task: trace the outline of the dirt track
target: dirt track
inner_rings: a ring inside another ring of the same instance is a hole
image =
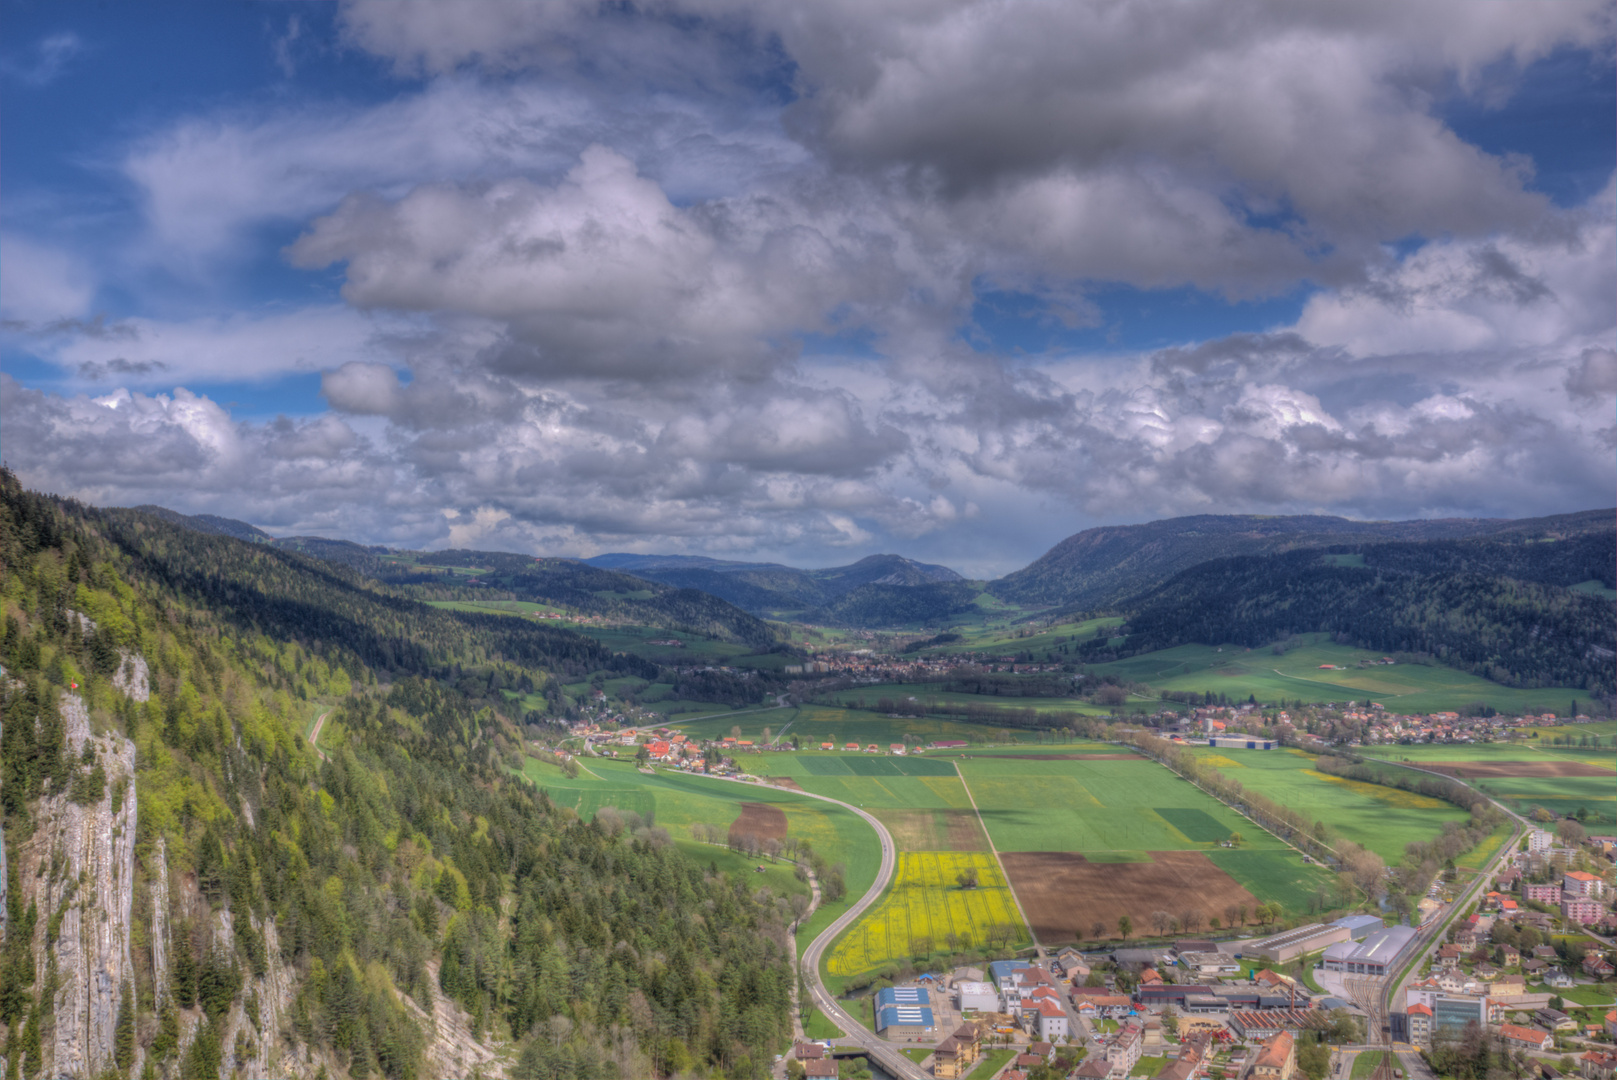
[[[1093,863],[1076,853],[1050,852],[1000,853],[1000,859],[1039,941],[1048,946],[1074,940],[1094,940],[1092,926],[1097,921],[1104,924],[1106,937],[1116,936],[1118,919],[1125,914],[1133,919],[1135,934],[1151,933],[1150,915],[1160,909],[1176,918],[1186,911],[1198,911],[1204,921],[1213,916],[1223,919],[1226,905],[1244,905],[1251,913],[1259,901],[1204,856],[1200,851],[1151,852],[1151,863]]]
[[[784,839],[787,834],[787,819],[783,810],[774,805],[754,802],[741,803],[741,814],[729,828],[730,839],[750,835],[761,840],[774,839]]]
[[[1462,778],[1481,778],[1490,779],[1515,778],[1614,777],[1612,770],[1576,762],[1560,760],[1542,760],[1538,761],[1446,762],[1433,761],[1416,763],[1424,768]]]

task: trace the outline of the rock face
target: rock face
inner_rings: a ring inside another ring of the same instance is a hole
[[[120,650],[121,663],[112,678],[112,686],[136,702],[144,703],[148,701],[150,696],[150,686],[149,669],[146,661],[141,654]]]
[[[27,882],[41,917],[35,931],[36,985],[58,987],[50,1005],[53,1029],[42,1044],[42,1078],[91,1077],[112,1064],[121,988],[133,978],[130,947],[136,813],[133,742],[116,735],[92,735],[83,701],[75,695],[62,694],[60,709],[70,760],[79,761],[87,745],[106,773],[107,784],[98,801],[80,805],[63,792],[45,797],[38,804],[36,831],[17,853],[19,880]]]

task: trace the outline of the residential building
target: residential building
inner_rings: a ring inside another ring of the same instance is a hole
[[[1617,1054],[1597,1050],[1583,1053],[1579,1058],[1580,1074],[1587,1080],[1613,1080],[1617,1075]]]
[[[1511,1024],[1501,1024],[1498,1034],[1508,1047],[1538,1050],[1547,1050],[1554,1046],[1554,1039],[1548,1032],[1535,1028]]]
[[[1546,884],[1524,884],[1520,890],[1525,900],[1554,905],[1560,903],[1562,898],[1562,887],[1560,883],[1548,883]]]
[[[835,1080],[838,1076],[838,1064],[834,1058],[823,1058],[816,1060],[803,1062],[806,1080]]]
[[[1125,1023],[1120,1029],[1106,1049],[1106,1059],[1110,1063],[1113,1072],[1123,1076],[1128,1076],[1143,1053],[1143,1029],[1139,1024]]]
[[[1571,871],[1564,874],[1562,886],[1563,895],[1568,895],[1597,900],[1603,898],[1605,891],[1605,883],[1599,876],[1583,871]]]
[[[1031,1016],[1030,1030],[1040,1041],[1051,1042],[1059,1038],[1064,1039],[1068,1035],[1069,1027],[1067,1016],[1059,1001],[1048,998],[1041,998],[1033,1002],[1033,1010],[1024,1010],[1024,1016]]]
[[[1546,830],[1534,829],[1529,832],[1528,841],[1528,852],[1533,855],[1548,855],[1553,846],[1553,835]]]
[[[962,1075],[972,1067],[980,1055],[981,1044],[978,1030],[975,1025],[967,1024],[960,1027],[935,1048],[933,1071],[935,1076],[944,1080],[951,1080]]]
[[[1431,1045],[1433,1011],[1430,1006],[1423,1004],[1416,1004],[1409,1007],[1406,1014],[1409,1040],[1414,1045],[1425,1048]]]
[[[1248,1070],[1247,1075],[1252,1080],[1289,1080],[1296,1068],[1295,1039],[1291,1033],[1283,1031],[1264,1042]]]
[[[1584,898],[1563,898],[1560,905],[1563,918],[1585,924],[1596,923],[1606,915],[1605,907],[1597,900]]]

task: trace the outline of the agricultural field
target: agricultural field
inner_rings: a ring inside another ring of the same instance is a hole
[[[902,743],[906,735],[925,743],[940,740],[964,740],[983,737],[985,728],[953,721],[924,718],[895,718],[860,710],[809,705],[785,709],[773,709],[727,720],[721,717],[711,721],[677,722],[678,729],[696,738],[713,739],[732,734],[732,727],[740,727],[740,737],[759,741],[766,727],[774,736],[798,736],[805,747],[817,747],[824,742],[831,742],[840,749],[847,742],[858,742],[862,747],[875,742],[885,751],[892,743]]]
[[[998,623],[953,628],[962,640],[919,650],[917,656],[950,655],[968,652],[985,652],[1007,655],[1030,654],[1036,662],[1061,662],[1077,644],[1095,637],[1098,632],[1120,625],[1124,620],[1120,617],[1108,617],[1073,623],[1066,623],[1028,634],[1030,628]]]
[[[1040,941],[1046,945],[1093,937],[1097,920],[1115,937],[1118,916],[1160,909],[1165,902],[1177,905],[1174,916],[1195,910],[1203,920],[1225,917],[1226,906],[1253,908],[1261,901],[1279,901],[1288,911],[1301,912],[1335,901],[1336,885],[1330,874],[1302,862],[1300,854],[1158,764],[1112,747],[1091,747],[1089,753],[966,754],[957,764]],[[1240,848],[1219,846],[1237,832],[1243,837]]]
[[[1408,842],[1429,840],[1447,820],[1465,821],[1470,815],[1446,802],[1387,787],[1327,775],[1314,768],[1314,756],[1293,749],[1218,752],[1190,746],[1190,752],[1211,762],[1225,776],[1286,806],[1306,809],[1346,838],[1375,852],[1390,864],[1399,861]]]
[[[1109,715],[1111,710],[1073,697],[1014,697],[947,692],[942,690],[943,683],[894,683],[858,687],[834,693],[831,697],[844,706],[874,708],[880,698],[901,699],[912,697],[919,701],[946,704],[963,704],[1021,709],[1034,708],[1042,713],[1052,713],[1051,721],[1059,724],[1062,715]],[[1138,710],[1154,711],[1163,705],[1158,699],[1140,697],[1130,704]],[[980,734],[993,729],[978,724],[975,728]]]
[[[1380,661],[1381,653],[1334,644],[1324,635],[1315,635],[1315,642],[1276,656],[1269,648],[1250,649],[1240,646],[1185,645],[1091,667],[1091,671],[1149,685],[1153,690],[1211,692],[1244,702],[1254,696],[1259,702],[1298,701],[1309,703],[1370,699],[1402,714],[1459,709],[1481,701],[1502,712],[1557,711],[1584,692],[1566,687],[1529,690],[1508,687],[1448,667],[1405,664],[1358,667],[1360,661]]]
[[[784,785],[835,798],[862,807],[878,818],[892,833],[899,851],[988,851],[988,839],[952,762],[926,759],[804,753],[763,755],[760,761],[747,764]]]
[[[1617,824],[1617,759],[1610,751],[1598,753],[1560,748],[1538,749],[1531,745],[1497,744],[1473,745],[1425,745],[1364,748],[1365,755],[1389,761],[1406,761],[1418,767],[1458,777],[1506,803],[1518,813],[1527,814],[1540,807],[1560,816],[1586,811],[1586,826],[1598,830]]]
[[[990,945],[1015,949],[1029,944],[1028,935],[1007,882],[991,854],[958,852],[901,852],[893,884],[875,907],[833,947],[826,959],[826,970],[834,977],[843,978],[939,952]],[[969,871],[975,872],[978,884],[969,890],[958,883],[957,875]]]

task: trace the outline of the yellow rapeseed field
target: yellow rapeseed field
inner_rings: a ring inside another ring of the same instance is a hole
[[[1306,775],[1348,788],[1358,794],[1379,800],[1399,808],[1431,809],[1447,806],[1442,801],[1386,786],[1351,780],[1327,774],[1314,770],[1305,770]]]
[[[835,946],[826,963],[829,974],[845,977],[935,951],[985,945],[1000,937],[1008,945],[1022,944],[1030,939],[1009,888],[992,853],[977,852],[901,852],[894,881],[887,895]],[[956,878],[969,867],[977,872],[978,886],[962,890]]]

